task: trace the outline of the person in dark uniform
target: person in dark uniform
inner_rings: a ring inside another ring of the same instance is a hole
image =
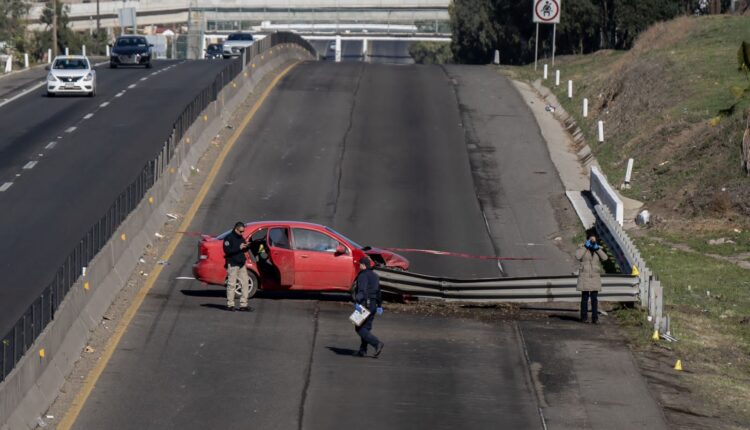
[[[364,307],[370,311],[369,317],[359,326],[355,328],[356,333],[360,336],[361,340],[360,348],[354,355],[364,357],[367,353],[367,348],[370,344],[375,350],[374,357],[379,357],[385,344],[372,334],[372,326],[375,315],[382,315],[383,311],[381,293],[378,276],[372,269],[374,265],[371,259],[364,257],[360,261],[360,266],[361,270],[356,279],[355,307],[359,312]]]
[[[224,240],[223,247],[228,277],[226,286],[227,310],[234,311],[235,295],[235,290],[237,282],[239,281],[241,288],[240,306],[239,311],[253,311],[248,305],[249,287],[249,278],[246,267],[246,253],[248,250],[249,244],[243,236],[245,225],[243,222],[237,222],[234,227],[233,231],[228,234]]]

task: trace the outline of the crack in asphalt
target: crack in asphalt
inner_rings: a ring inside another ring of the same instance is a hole
[[[315,349],[319,325],[319,315],[320,309],[319,302],[316,300],[313,315],[314,324],[312,341],[305,375],[305,381],[302,392],[299,408],[299,412],[298,429],[302,430],[303,426],[304,416],[306,399],[310,381],[313,363]]]
[[[361,80],[364,73],[365,66],[363,64],[359,70],[356,85],[354,90],[352,103],[349,114],[349,120],[348,125],[341,142],[341,150],[337,166],[337,179],[334,197],[332,203],[328,206],[332,206],[331,219],[335,219],[337,211],[339,198],[340,198],[341,186],[343,175],[343,164],[346,152],[347,142],[350,133],[353,127],[354,115],[357,105],[357,97],[360,87]]]

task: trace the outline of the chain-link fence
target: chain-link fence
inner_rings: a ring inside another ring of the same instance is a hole
[[[89,230],[74,247],[57,271],[56,275],[13,327],[2,339],[0,362],[0,383],[8,375],[48,324],[54,319],[57,310],[71,288],[97,253],[105,246],[128,216],[141,202],[149,190],[163,175],[185,133],[207,107],[216,100],[221,90],[243,71],[242,61],[231,61],[217,74],[213,82],[198,93],[194,99],[188,104],[173,124],[172,130],[157,156],[147,163],[132,183],[124,189],[102,217]],[[248,65],[259,56],[263,56],[265,51],[282,44],[297,44],[315,55],[315,49],[305,40],[294,33],[273,33],[255,43],[245,53],[245,61]]]

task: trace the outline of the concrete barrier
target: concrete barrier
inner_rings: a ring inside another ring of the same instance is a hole
[[[228,118],[246,98],[264,76],[291,60],[311,59],[309,52],[292,44],[276,45],[272,54],[258,58],[254,69],[247,69],[236,77],[237,87],[227,84],[218,96],[200,115],[178,143],[167,170],[175,174],[164,174],[149,191],[146,197],[121,225],[116,233],[88,265],[85,276],[78,279],[64,299],[54,317],[14,369],[0,385],[0,430],[36,429],[38,417],[49,408],[88,341],[90,336],[138,263],[146,247],[168,219],[167,215],[181,198],[190,174],[190,166],[195,165],[214,137],[224,126]],[[190,139],[191,145],[183,144],[185,139]],[[43,348],[45,353],[43,358],[38,351]],[[210,121],[202,120],[205,114]]]

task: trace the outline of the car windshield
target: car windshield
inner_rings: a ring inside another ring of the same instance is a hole
[[[252,35],[250,34],[240,33],[242,34],[237,33],[239,34],[231,34],[228,36],[228,40],[232,41],[243,40],[248,41],[252,41],[253,39]]]
[[[53,69],[60,70],[83,70],[88,69],[88,62],[84,59],[57,59],[54,64]]]
[[[222,48],[221,45],[216,44],[212,44],[207,47],[207,51],[212,52],[216,52],[221,51]]]
[[[350,243],[350,244],[358,249],[362,249],[363,247],[355,242],[344,235],[328,227],[325,227],[326,230],[336,235]]]
[[[121,47],[146,47],[147,43],[146,39],[141,37],[127,37],[125,38],[121,38],[116,41],[116,46]]]

